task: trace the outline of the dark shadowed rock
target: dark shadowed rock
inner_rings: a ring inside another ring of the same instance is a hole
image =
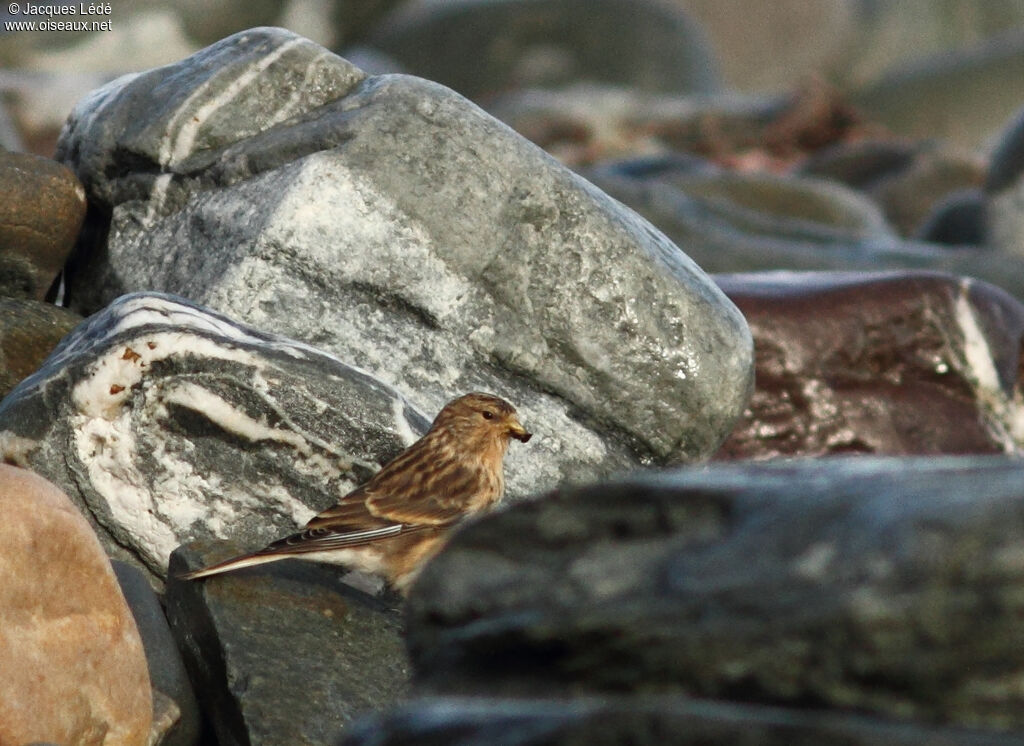
[[[50,159],[22,153],[10,153],[0,150],[0,193],[5,197],[0,203],[0,296],[28,298],[42,300],[53,283],[76,239],[85,214],[86,196],[82,186],[67,167]]]
[[[880,181],[905,170],[912,165],[921,146],[906,139],[873,139],[836,144],[812,154],[796,168],[796,173],[803,175],[834,180],[863,191],[869,190]]]
[[[489,516],[464,528],[426,569],[408,599],[408,637],[420,692],[484,696],[557,696],[589,692],[673,693],[756,702],[861,710],[899,718],[1001,729],[1024,727],[1024,696],[1017,684],[1024,666],[1024,629],[1020,624],[1024,586],[1024,464],[1014,458],[981,456],[907,459],[855,458],[715,466],[636,476],[616,483],[564,490]]]
[[[169,703],[164,709],[170,713],[166,731],[162,732],[159,746],[194,746],[200,741],[201,717],[197,701],[176,642],[171,632],[160,601],[143,572],[137,568],[124,562],[114,561],[112,565],[120,587],[138,628],[145,652],[152,687],[154,691],[154,727],[159,719],[160,711],[157,701],[162,695]]]
[[[609,83],[651,91],[705,92],[718,86],[715,65],[701,31],[684,12],[664,3],[641,0],[459,0],[442,3],[419,0],[403,4],[370,38],[370,43],[398,59],[409,72],[445,84],[473,99],[510,89],[535,85],[557,87],[580,81]]]
[[[927,272],[905,273],[773,273],[717,276],[720,286],[744,312],[756,340],[756,388],[743,417],[716,457],[721,458],[759,458],[851,452],[895,454],[1018,452],[1024,445],[1020,367],[1024,334],[1024,304],[995,287],[972,279]]]
[[[984,246],[990,242],[988,234],[987,200],[981,189],[965,189],[951,194],[936,204],[917,231],[917,236],[920,240],[951,245],[965,245]]]
[[[183,581],[172,576],[243,550],[241,545],[207,541],[180,548],[172,557],[167,593],[167,613],[197,688],[198,697],[215,730],[220,746],[310,746],[335,743],[355,716],[396,703],[407,690],[409,671],[401,633],[401,618],[397,610],[342,583],[337,569],[305,562],[283,562],[200,581]]]
[[[73,306],[95,308],[127,288],[175,292],[250,323],[314,343],[404,389],[427,411],[436,411],[458,392],[490,389],[514,402],[539,435],[525,471],[510,471],[509,486],[520,493],[571,478],[589,478],[647,460],[663,463],[704,457],[717,447],[741,410],[749,392],[752,352],[743,318],[699,268],[664,235],[451,90],[403,74],[371,77],[311,42],[279,29],[256,29],[227,39],[175,65],[118,81],[82,102],[71,117],[59,150],[86,183],[91,199],[111,210],[110,239],[83,271],[68,277]]]
[[[1024,740],[1014,735],[900,723],[844,713],[748,706],[667,696],[589,697],[570,700],[438,698],[423,698],[358,722],[339,746],[445,746],[456,743],[462,746],[616,746],[623,743],[636,746],[818,746],[825,743],[835,746],[1019,746]]]
[[[311,347],[248,327],[182,300],[156,294],[126,296],[75,329],[35,375],[24,381],[0,405],[0,443],[7,458],[34,469],[65,489],[96,527],[108,550],[162,578],[169,554],[179,543],[201,537],[232,537],[255,547],[293,531],[318,511],[327,508],[415,440],[430,423],[392,387]]]

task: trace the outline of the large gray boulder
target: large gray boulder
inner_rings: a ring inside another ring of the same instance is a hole
[[[1024,728],[1024,697],[1018,684],[1024,665],[1024,630],[1020,623],[1024,585],[1024,465],[1017,459],[981,456],[907,459],[864,457],[685,469],[584,488],[566,489],[544,499],[518,504],[464,528],[425,570],[409,599],[409,642],[420,692],[479,696],[556,696],[585,692],[654,692],[871,711],[886,716],[999,729]]]
[[[129,289],[175,292],[249,323],[315,344],[403,389],[427,412],[459,393],[480,388],[508,396],[537,433],[532,482],[509,480],[519,490],[551,485],[567,477],[590,477],[642,461],[663,463],[705,457],[717,447],[744,406],[751,384],[752,344],[741,314],[687,256],[652,226],[449,89],[404,74],[372,77],[313,43],[279,29],[255,29],[226,39],[179,63],[117,81],[79,104],[63,132],[58,155],[78,173],[100,213],[110,215],[108,240],[68,274],[69,296],[78,309],[94,310]]]

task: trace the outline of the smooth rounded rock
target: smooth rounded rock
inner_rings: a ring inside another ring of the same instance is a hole
[[[171,558],[172,575],[166,594],[168,616],[206,713],[221,744],[335,744],[356,716],[394,704],[407,694],[409,669],[402,631],[402,616],[393,604],[397,597],[374,598],[345,584],[337,567],[306,562],[286,561],[199,581],[182,580],[173,576],[243,550],[241,546],[207,541],[180,547]]]
[[[61,491],[38,475],[3,464],[0,468],[0,566],[4,580],[0,590],[0,743],[20,744],[37,740],[84,746],[144,746],[148,742],[152,710],[149,676],[141,639],[110,564],[90,526]]]
[[[0,191],[4,196],[0,209],[0,295],[41,300],[50,288],[75,242],[85,214],[86,204],[85,192],[75,176],[66,166],[38,156],[0,151]]]

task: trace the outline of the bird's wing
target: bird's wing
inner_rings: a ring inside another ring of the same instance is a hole
[[[346,530],[339,527],[326,526],[314,528],[306,528],[300,532],[274,542],[257,552],[253,556],[280,554],[295,554],[360,547],[384,539],[427,528],[426,526],[410,526],[402,524],[385,524],[377,527],[353,530]]]
[[[453,456],[438,454],[436,449],[414,446],[386,466],[365,484],[343,498],[339,504],[320,513],[307,524],[306,529],[329,529],[337,531],[356,531],[398,525],[406,526],[439,527],[454,523],[465,514],[468,500],[480,487],[480,473],[459,461]]]

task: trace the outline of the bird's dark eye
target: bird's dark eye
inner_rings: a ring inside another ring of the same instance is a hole
[[[494,416],[492,412],[488,411],[482,411],[481,413],[484,418],[485,419],[489,420],[493,419]]]

